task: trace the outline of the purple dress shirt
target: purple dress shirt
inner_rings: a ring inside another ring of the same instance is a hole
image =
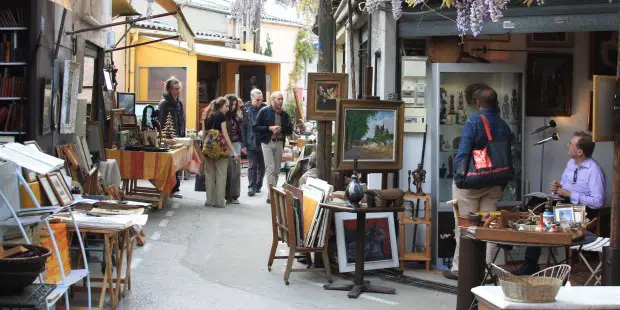
[[[593,209],[598,209],[602,207],[604,203],[605,197],[606,181],[604,173],[597,162],[591,158],[587,158],[581,165],[577,165],[573,159],[569,160],[561,178],[561,182],[562,188],[571,192],[570,202],[574,204],[584,204]]]

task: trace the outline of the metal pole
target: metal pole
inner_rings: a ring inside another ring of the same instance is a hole
[[[65,32],[66,35],[72,35],[84,32],[103,29],[106,28],[125,24],[130,23],[141,21],[153,19],[177,14],[178,11],[174,11],[172,12],[159,14],[148,17],[144,17],[130,20],[131,21],[124,21],[107,24],[102,25],[93,27],[86,28],[78,30]],[[66,13],[66,8],[65,11]]]
[[[174,35],[176,36],[171,36],[159,39],[141,43],[136,44],[128,46],[121,47],[108,50],[104,51],[107,53],[107,52],[111,52],[136,47],[153,43],[155,43],[167,40],[178,38],[181,35]]]

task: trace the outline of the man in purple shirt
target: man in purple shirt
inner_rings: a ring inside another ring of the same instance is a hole
[[[560,198],[564,199],[568,203],[586,205],[586,217],[593,219],[597,217],[599,209],[603,206],[605,198],[606,179],[604,173],[598,163],[591,157],[595,147],[595,145],[590,134],[583,132],[575,132],[568,145],[568,154],[571,158],[568,162],[559,182],[555,179],[550,185],[550,191]],[[517,273],[523,275],[532,274],[539,270],[538,265],[538,261],[541,251],[540,247],[531,247],[526,249],[525,258],[526,262]]]

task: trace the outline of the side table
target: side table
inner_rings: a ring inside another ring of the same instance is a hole
[[[396,294],[396,289],[372,285],[368,281],[364,281],[364,253],[366,234],[366,214],[376,212],[401,212],[405,209],[401,207],[383,208],[369,208],[364,205],[358,208],[346,205],[320,204],[320,207],[331,210],[334,212],[342,212],[355,213],[357,216],[356,220],[357,224],[356,229],[356,248],[355,271],[355,279],[353,284],[325,284],[323,289],[330,290],[349,291],[348,298],[357,298],[363,292],[367,292],[389,294]]]

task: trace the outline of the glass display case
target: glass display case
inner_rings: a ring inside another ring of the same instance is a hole
[[[512,154],[516,178],[505,187],[502,200],[508,201],[521,200],[523,188],[523,146],[522,146],[524,110],[523,100],[524,96],[524,71],[522,66],[499,64],[433,64],[431,88],[432,96],[432,104],[429,108],[429,139],[432,151],[431,162],[434,206],[436,206],[434,218],[440,218],[438,212],[452,212],[452,206],[446,202],[454,198],[452,189],[453,179],[453,161],[458,149],[465,122],[471,113],[476,113],[476,108],[467,106],[464,91],[468,85],[476,83],[485,83],[494,88],[498,95],[500,115],[510,127],[515,137],[512,147]],[[441,223],[437,221],[435,231],[437,235],[443,235],[450,232],[455,224]]]

